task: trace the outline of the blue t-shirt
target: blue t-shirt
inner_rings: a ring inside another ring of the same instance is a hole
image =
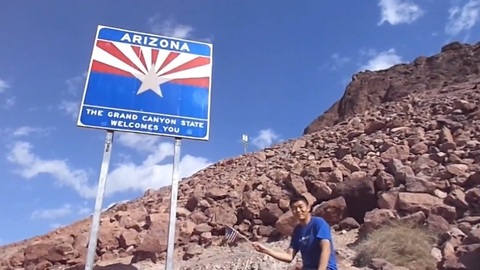
[[[292,248],[296,251],[301,253],[303,261],[303,270],[318,269],[319,262],[321,251],[320,241],[323,239],[330,240],[331,252],[327,267],[328,270],[338,270],[336,260],[335,252],[334,248],[329,224],[321,217],[312,217],[309,223],[303,226],[299,224],[295,228],[292,235],[290,246]]]

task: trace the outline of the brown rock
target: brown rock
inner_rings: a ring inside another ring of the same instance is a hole
[[[184,218],[185,218],[189,216],[191,212],[187,209],[183,207],[177,207],[176,213],[177,211],[177,217]]]
[[[133,229],[138,232],[142,231],[141,230],[141,226],[134,220],[129,216],[127,215],[123,215],[125,216],[121,216],[119,220],[119,225],[124,228],[128,230],[129,229]]]
[[[185,251],[186,258],[190,258],[201,254],[203,253],[203,249],[200,245],[196,244],[192,244],[188,246]]]
[[[199,224],[204,223],[208,221],[208,218],[203,211],[199,210],[194,210],[189,216],[190,219],[197,224]],[[163,216],[157,218],[162,221],[166,221],[168,220],[168,216],[165,214],[163,214]]]
[[[224,225],[230,225],[230,226],[237,223],[238,219],[235,210],[228,206],[224,206],[222,207],[218,207],[212,212],[214,212],[214,216],[212,222],[217,224]],[[203,221],[205,222],[208,220],[206,219]]]
[[[290,236],[293,231],[294,227],[299,223],[297,221],[291,212],[292,211],[289,211],[280,216],[275,225],[275,228],[281,235]]]
[[[337,184],[335,194],[337,194],[345,199],[348,211],[348,215],[354,218],[358,222],[362,222],[364,217],[365,213],[377,207],[377,199],[374,186],[374,178],[365,178],[358,180],[348,180],[341,183]]]
[[[394,265],[383,259],[377,258],[373,258],[369,266],[374,270],[409,270],[408,268],[404,267],[399,267]]]
[[[364,221],[363,225],[366,232],[370,232],[391,221],[397,218],[398,217],[392,210],[386,209],[375,209],[371,211],[370,211],[365,214]]]
[[[401,161],[407,160],[409,156],[410,150],[408,146],[406,145],[395,145],[390,147],[387,150],[381,154],[382,161],[386,163],[390,160],[395,159],[397,159]]]
[[[258,235],[266,237],[266,236],[270,236],[274,229],[272,228],[274,227],[268,226],[260,225],[257,230]]]
[[[205,232],[210,232],[212,231],[212,227],[207,224],[208,223],[201,223],[203,224],[198,224],[194,229],[194,233],[199,234],[199,235]]]
[[[265,208],[260,211],[259,216],[259,217],[264,225],[274,225],[277,221],[282,214],[283,216],[283,211],[279,208],[278,204],[270,203],[268,203]]]
[[[118,240],[119,241],[119,245],[120,247],[125,249],[125,251],[128,247],[133,246],[138,244],[137,237],[137,232],[133,230],[127,230],[121,234]]]
[[[457,190],[453,190],[445,199],[445,202],[450,204],[458,208],[463,209],[468,209],[469,205],[466,200],[466,197],[464,192],[459,189],[455,189]]]
[[[410,223],[411,224],[418,224],[423,225],[426,219],[426,215],[421,211],[419,211],[412,214],[409,214],[400,218],[399,220]]]
[[[321,172],[329,172],[334,170],[335,168],[334,164],[333,163],[330,159],[322,159],[319,164],[318,169]]]
[[[375,182],[376,187],[381,190],[388,190],[398,185],[398,184],[394,176],[384,171],[380,171],[377,176]]]
[[[447,171],[453,175],[456,176],[466,176],[466,175],[468,171],[468,166],[464,164],[450,164],[446,166]]]
[[[473,226],[469,233],[468,231],[467,238],[468,236],[467,241],[469,241],[469,243],[476,244],[480,244],[480,224],[476,224],[478,225]]]
[[[427,217],[426,222],[428,227],[430,231],[432,231],[438,234],[442,234],[448,232],[450,229],[450,225],[447,220],[446,220],[441,216],[433,214],[431,214]]]
[[[398,209],[413,213],[418,211],[422,211],[428,215],[432,210],[432,208],[443,203],[441,199],[428,194],[418,193],[414,193],[400,192],[398,199]]]
[[[369,123],[365,129],[365,133],[367,134],[371,134],[378,131],[383,129],[386,125],[384,121],[374,120],[373,121]]]
[[[358,165],[357,161],[350,155],[346,155],[342,160],[342,165],[350,171],[348,172],[356,172],[361,170],[361,169]]]
[[[324,218],[328,223],[333,224],[337,224],[342,220],[347,217],[347,213],[348,213],[346,201],[343,197],[338,197],[329,201],[325,201],[313,208],[312,213],[317,216]]]
[[[411,153],[418,155],[424,154],[428,152],[428,146],[423,142],[419,142],[415,144],[410,148]]]
[[[387,209],[394,210],[397,208],[397,204],[399,191],[397,190],[390,190],[386,192],[384,192],[379,194],[378,202],[378,206],[383,209]]]
[[[335,169],[334,171],[330,173],[329,177],[329,181],[332,182],[342,182],[343,180],[343,174],[341,170],[339,169]]]
[[[301,176],[291,173],[290,173],[287,180],[287,185],[291,187],[295,193],[296,192],[299,196],[300,195],[308,191],[304,180]]]
[[[360,227],[360,224],[354,219],[350,217],[348,217],[344,219],[338,224],[340,229],[342,230],[346,229],[345,230],[355,229]]]
[[[319,181],[314,181],[310,183],[312,187],[311,194],[316,198],[321,200],[325,200],[331,198],[332,194],[332,190],[325,182]]]
[[[64,263],[75,258],[77,254],[76,253],[72,246],[65,243],[61,244],[44,242],[31,245],[26,248],[24,254],[24,260],[23,267],[27,268],[34,267],[42,264],[42,265],[46,266],[57,263]]]
[[[429,180],[422,177],[410,176],[406,176],[405,181],[406,192],[419,193],[425,193],[434,194],[434,192],[437,188],[437,185]]]

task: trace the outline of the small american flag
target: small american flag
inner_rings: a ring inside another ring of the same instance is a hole
[[[225,238],[229,244],[235,241],[238,235],[237,231],[227,226],[226,230],[225,231]]]

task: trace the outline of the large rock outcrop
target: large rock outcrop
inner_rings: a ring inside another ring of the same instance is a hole
[[[480,74],[480,43],[473,45],[454,42],[442,47],[441,53],[428,57],[421,56],[416,58],[412,63],[404,64],[399,64],[385,70],[375,72],[369,71],[361,72],[354,75],[342,98],[321,115],[310,123],[304,130],[304,134],[316,132],[331,126],[352,116],[365,111],[369,108],[380,104],[384,102],[394,101],[407,95],[414,94],[432,89],[436,89],[463,82],[467,82],[471,76]]]
[[[426,224],[441,235],[444,240],[439,245],[439,269],[476,269],[480,243],[480,77],[466,76],[462,81],[444,86],[443,82],[426,90],[414,92],[368,108],[326,129],[300,137],[257,152],[219,162],[183,180],[180,184],[177,218],[176,246],[179,254],[185,260],[199,255],[208,247],[223,244],[224,225],[232,225],[252,240],[265,238],[278,239],[287,236],[295,225],[288,207],[288,199],[291,194],[304,194],[314,206],[313,212],[324,217],[334,228],[343,229],[360,225],[366,231],[378,228],[387,220],[403,218]],[[166,187],[159,190],[148,190],[142,197],[130,202],[119,204],[103,214],[97,249],[98,260],[108,260],[113,258],[130,257],[132,262],[147,260],[163,260],[165,256],[170,189]],[[0,247],[0,269],[47,269],[78,265],[85,261],[86,249],[90,220],[86,219],[42,236]]]

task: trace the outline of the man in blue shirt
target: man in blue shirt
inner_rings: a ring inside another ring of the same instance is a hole
[[[316,217],[311,215],[309,203],[304,196],[299,196],[291,199],[290,204],[290,208],[294,217],[298,220],[299,224],[295,227],[291,237],[290,245],[286,252],[281,252],[270,249],[258,243],[252,243],[255,249],[260,252],[264,253],[278,260],[283,261],[288,263],[292,262],[298,252],[301,252],[303,263],[302,270],[338,270],[336,260],[330,228],[329,224],[322,217]]]

